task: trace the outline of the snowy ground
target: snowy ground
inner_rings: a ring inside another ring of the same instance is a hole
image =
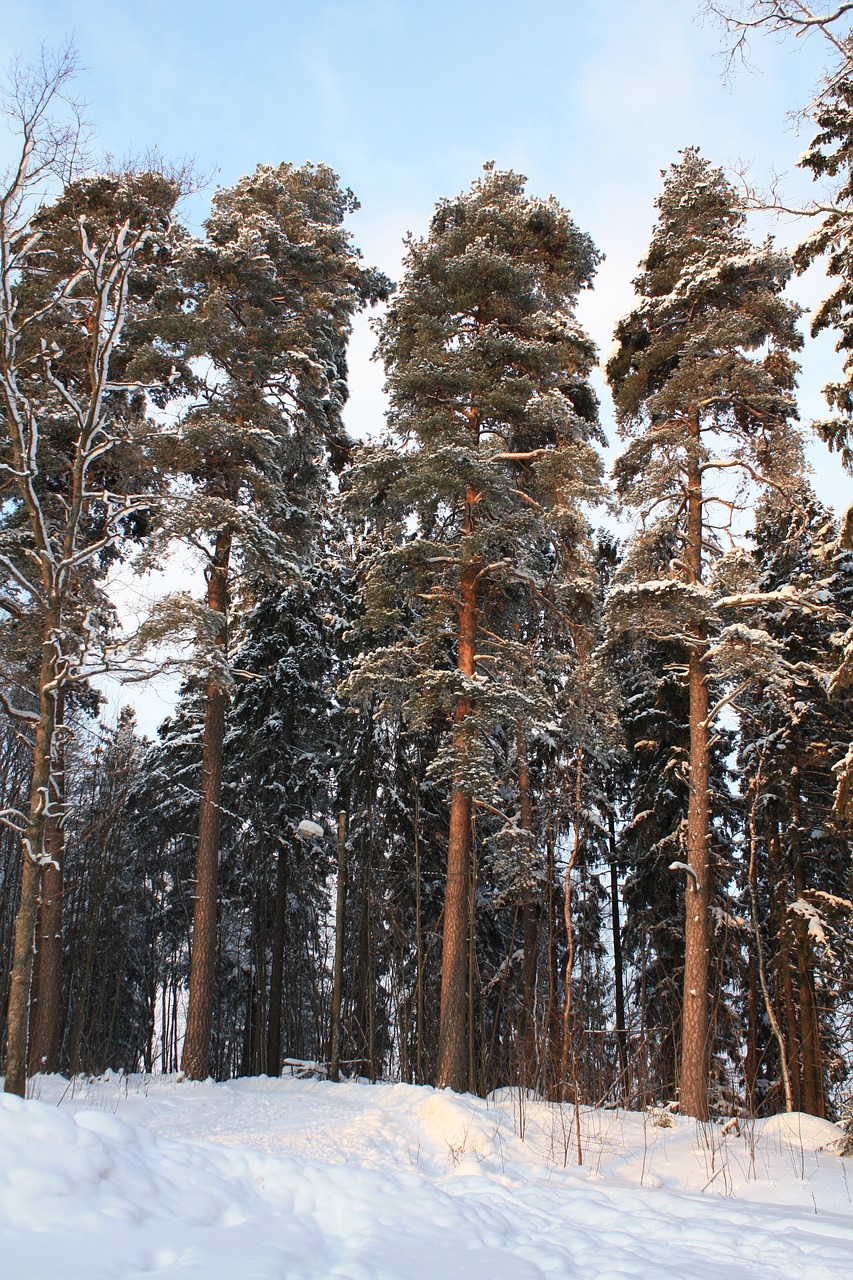
[[[677,1119],[668,1129],[638,1114],[592,1111],[581,1114],[583,1166],[579,1168],[572,1110],[525,1102],[511,1091],[488,1101],[406,1086],[254,1078],[215,1085],[116,1076],[73,1086],[54,1076],[34,1081],[36,1102],[0,1095],[0,1276],[5,1280],[83,1280],[164,1276],[210,1280],[538,1280],[543,1277],[762,1280],[766,1277],[831,1280],[853,1277],[853,1163],[830,1150],[839,1130],[806,1116],[778,1117],[730,1132]]]

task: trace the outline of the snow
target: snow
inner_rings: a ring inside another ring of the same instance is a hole
[[[302,819],[297,826],[297,834],[304,838],[318,839],[325,836],[325,832],[324,827],[310,819]]]
[[[258,1077],[220,1084],[109,1075],[91,1082],[37,1077],[34,1101],[0,1095],[0,1270],[5,1280],[92,1280],[163,1275],[208,1280],[401,1280],[543,1280],[547,1277],[762,1280],[771,1277],[830,1280],[853,1274],[853,1169],[830,1148],[840,1137],[836,1126],[802,1115],[705,1127],[661,1111],[642,1114],[584,1109],[580,1115],[584,1164],[578,1168],[573,1109],[532,1102],[513,1089],[486,1100],[411,1086]]]

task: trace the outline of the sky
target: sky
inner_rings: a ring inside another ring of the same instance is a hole
[[[183,209],[190,226],[200,228],[216,185],[228,186],[260,163],[317,161],[331,165],[362,203],[350,226],[365,259],[399,279],[404,235],[426,233],[434,202],[466,189],[488,159],[527,175],[531,195],[556,195],[605,255],[594,290],[582,297],[579,314],[606,360],[616,320],[632,307],[632,278],[650,237],[662,170],[689,144],[726,168],[749,164],[751,180],[765,188],[778,173],[792,201],[809,197],[812,184],[794,168],[812,133],[808,123],[798,129],[790,114],[809,103],[827,54],[819,38],[781,42],[757,34],[751,44],[750,66],[725,79],[721,29],[697,17],[701,0],[481,0],[87,0],[0,0],[3,62],[73,38],[83,67],[77,85],[87,101],[98,147],[114,155],[144,154],[155,147],[168,158],[192,157],[208,183]],[[383,418],[382,369],[370,359],[375,341],[366,316],[357,323],[350,354],[351,388],[347,424],[358,437],[378,432]],[[819,390],[839,369],[830,337],[807,345],[801,381],[801,415],[806,421],[824,412]],[[839,508],[847,507],[851,483],[821,445],[810,450],[819,495]],[[803,223],[755,218],[752,230],[792,246],[804,233]],[[826,280],[814,269],[792,289],[797,300],[813,307],[826,291]],[[606,387],[599,375],[602,417],[614,454],[618,449]]]

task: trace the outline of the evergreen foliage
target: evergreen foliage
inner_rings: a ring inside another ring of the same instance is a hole
[[[388,280],[363,264],[346,227],[356,201],[323,164],[263,166],[216,196],[200,240],[173,222],[180,179],[158,171],[70,173],[76,136],[51,115],[71,65],[57,62],[39,98],[25,77],[12,101],[26,146],[0,206],[0,1029],[6,1037],[7,1087],[23,1093],[26,1072],[177,1071],[219,1077],[297,1069],[489,1092],[510,1084],[539,1095],[576,1104],[677,1105],[694,1116],[800,1109],[849,1123],[853,1033],[851,828],[853,631],[853,518],[840,529],[806,484],[795,397],[799,310],[783,297],[791,272],[825,257],[834,285],[812,328],[835,332],[846,363],[820,434],[851,466],[850,45],[835,41],[842,63],[816,101],[817,136],[801,163],[831,190],[819,224],[793,257],[747,238],[744,202],[721,172],[690,147],[665,174],[655,229],[607,369],[625,449],[615,468],[618,498],[641,515],[639,533],[624,545],[590,531],[584,508],[603,499],[594,348],[575,317],[600,255],[556,200],[528,196],[523,177],[488,164],[470,189],[437,205],[425,239],[408,239],[404,279],[377,328],[390,399],[387,434],[355,447],[344,431],[348,341],[355,312],[392,294]],[[204,567],[206,594],[167,597],[138,639],[191,640],[179,702],[153,745],[141,739],[129,711],[108,726],[86,676],[115,625],[108,572],[134,546],[149,567],[179,547]],[[757,2],[756,25],[790,26],[805,7]],[[42,201],[40,183],[62,170],[55,197]]]
[[[589,285],[599,255],[556,202],[526,198],[523,178],[488,167],[468,194],[439,203],[426,241],[409,241],[404,280],[380,330],[380,351],[387,367],[393,439],[362,452],[349,481],[352,505],[365,513],[376,507],[384,541],[364,566],[365,627],[396,630],[390,642],[364,655],[349,683],[350,696],[365,699],[381,688],[384,707],[399,706],[412,727],[448,726],[429,773],[452,791],[445,911],[440,1082],[461,1089],[467,1079],[464,989],[471,800],[495,807],[494,738],[500,727],[519,726],[525,735],[549,720],[548,698],[524,645],[500,625],[507,598],[522,587],[531,599],[544,600],[554,583],[571,597],[577,543],[583,536],[578,504],[599,496],[597,405],[588,380],[595,352],[572,315],[579,290]]]
[[[853,155],[853,77],[848,59],[840,74],[833,77],[815,108],[814,118],[818,131],[798,163],[827,189],[829,205],[819,223],[797,248],[794,258],[798,271],[803,271],[819,259],[824,259],[827,275],[835,282],[832,291],[813,313],[811,324],[812,336],[825,331],[836,334],[836,349],[844,354],[843,379],[826,385],[824,391],[832,416],[816,423],[815,428],[831,449],[838,451],[848,472],[853,466],[853,452],[850,440],[850,420],[853,415],[853,273],[851,269],[851,202],[853,191],[850,160]]]
[[[687,869],[684,991],[680,1104],[690,1114],[707,1117],[708,987],[712,809],[710,728],[716,713],[709,696],[714,673],[732,690],[738,678],[752,679],[765,669],[773,648],[762,635],[736,624],[722,629],[715,615],[710,573],[736,518],[748,504],[751,483],[769,484],[782,493],[803,468],[793,391],[796,367],[790,353],[803,343],[795,325],[799,310],[780,295],[793,269],[789,257],[768,243],[755,249],[745,235],[743,203],[721,172],[689,148],[665,175],[652,242],[635,286],[641,301],[616,328],[617,348],[606,367],[626,448],[614,468],[620,496],[641,511],[646,527],[637,542],[635,580],[613,589],[609,604],[611,630],[679,645],[689,692],[688,806],[683,866]],[[645,549],[659,547],[662,538],[672,541],[673,555],[665,571],[643,567]],[[730,486],[720,486],[721,472],[733,477]]]

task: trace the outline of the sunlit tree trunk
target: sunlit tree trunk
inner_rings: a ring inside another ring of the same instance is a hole
[[[685,955],[680,1104],[683,1113],[704,1121],[709,1116],[708,1097],[709,1048],[708,1039],[708,945],[709,868],[708,843],[710,814],[709,801],[710,756],[708,719],[709,703],[705,661],[705,636],[699,631],[689,653],[689,790],[687,832],[687,862],[693,874],[686,877],[685,919]],[[691,582],[698,584],[702,579],[703,502],[699,447],[700,439],[699,416],[697,411],[689,419],[690,450],[687,474],[688,496],[688,540],[685,557]]]
[[[470,795],[458,785],[453,785],[449,828],[443,938],[438,1085],[462,1092],[466,1089],[468,1073],[467,1034],[468,930],[468,897],[472,803]],[[468,559],[464,541],[470,536],[473,506],[477,495],[471,490],[467,492],[463,536],[463,564],[461,568],[457,668],[469,681],[475,674],[477,588],[477,566]],[[470,700],[465,697],[458,699],[455,716],[456,745],[459,758],[465,758],[468,728],[465,722],[470,712]]]
[[[208,1076],[214,995],[219,848],[221,817],[221,790],[226,712],[228,696],[218,676],[211,675],[208,681],[203,746],[200,809],[187,1027],[182,1058],[182,1069],[190,1079],[204,1080]],[[228,577],[232,535],[224,530],[218,535],[213,563],[209,572],[207,602],[209,608],[222,616],[223,622],[218,641],[224,652],[227,644]]]

